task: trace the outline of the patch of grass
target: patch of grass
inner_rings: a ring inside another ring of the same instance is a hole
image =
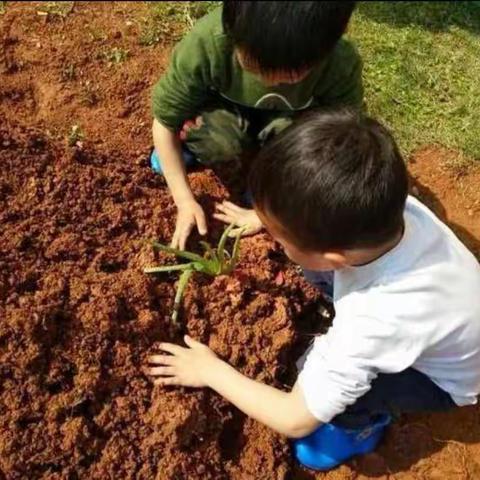
[[[6,9],[6,2],[4,1],[0,1],[0,15],[3,15],[5,13]]]
[[[187,1],[181,2],[167,1],[165,2],[149,2],[150,14],[145,20],[139,36],[139,44],[146,46],[150,46],[163,41],[177,41],[186,31],[192,27],[196,20],[203,16],[214,8],[220,5],[220,2],[210,1]]]
[[[42,2],[42,5],[39,6],[37,12],[40,16],[41,15],[64,18],[70,14],[73,11],[75,2],[73,1],[52,1],[50,2]]]
[[[356,43],[364,60],[364,76],[367,106],[371,114],[381,119],[392,128],[404,152],[409,153],[418,146],[426,144],[440,144],[450,148],[459,149],[472,158],[480,159],[480,137],[477,130],[480,123],[480,96],[478,92],[480,73],[479,53],[480,49],[480,8],[472,2],[361,2],[354,16],[349,35]]]

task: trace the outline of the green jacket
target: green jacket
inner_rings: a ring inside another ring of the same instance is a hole
[[[240,106],[266,110],[287,111],[298,111],[312,107],[349,105],[360,107],[363,101],[362,72],[362,64],[360,56],[354,46],[342,38],[328,57],[310,72],[308,76],[300,82],[292,85],[264,86],[258,77],[241,68],[233,51],[233,46],[223,29],[221,18],[222,10],[218,8],[199,20],[194,27],[175,48],[167,71],[154,86],[152,98],[153,115],[160,123],[173,130],[179,129],[185,120],[191,119],[210,106],[226,102]]]

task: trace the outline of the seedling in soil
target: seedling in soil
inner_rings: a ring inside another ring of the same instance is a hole
[[[128,50],[122,49],[116,47],[112,49],[103,53],[103,56],[110,66],[113,65],[117,65],[122,63],[127,60],[130,54]]]
[[[185,289],[192,274],[197,272],[211,276],[226,275],[230,275],[237,264],[240,252],[240,244],[241,230],[235,237],[234,245],[231,254],[226,248],[226,241],[234,225],[230,225],[223,233],[216,248],[214,248],[207,242],[200,242],[205,251],[203,256],[192,252],[176,249],[153,241],[152,246],[159,250],[176,255],[176,256],[190,261],[188,263],[146,268],[144,273],[160,273],[176,271],[182,271],[177,287],[171,319],[175,326],[179,327],[178,320],[178,313]]]
[[[75,146],[76,144],[84,138],[84,135],[80,126],[78,125],[73,125],[70,132],[68,136],[68,145],[71,147]]]

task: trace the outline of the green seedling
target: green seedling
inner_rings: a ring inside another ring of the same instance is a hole
[[[68,135],[68,145],[71,147],[75,146],[76,144],[84,138],[84,134],[80,126],[78,125],[73,125]]]
[[[226,275],[231,274],[237,264],[240,252],[240,238],[243,231],[239,231],[235,238],[234,244],[231,254],[226,248],[226,242],[229,235],[234,226],[232,225],[226,228],[221,237],[217,246],[214,249],[208,242],[200,242],[205,251],[203,256],[192,252],[176,249],[153,241],[152,246],[158,250],[173,254],[189,261],[186,263],[146,268],[143,272],[151,274],[178,271],[182,272],[179,279],[171,318],[173,323],[178,327],[178,313],[185,289],[192,274],[197,272],[211,276]]]
[[[130,51],[116,47],[115,47],[110,50],[103,52],[103,56],[110,66],[113,65],[118,65],[122,63],[127,60],[130,55]]]

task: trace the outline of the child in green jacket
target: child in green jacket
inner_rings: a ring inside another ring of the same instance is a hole
[[[242,154],[253,151],[291,123],[291,118],[297,113],[313,107],[361,106],[363,99],[361,75],[362,63],[353,45],[342,38],[354,8],[354,2],[301,2],[225,1],[223,5],[200,20],[186,37],[176,46],[168,69],[155,86],[153,92],[153,136],[155,148],[151,158],[152,167],[165,176],[178,210],[176,227],[171,246],[183,248],[192,229],[196,225],[201,235],[208,231],[205,214],[191,191],[185,169],[194,159],[205,165],[229,161],[239,162]],[[246,233],[255,233],[263,226],[254,210],[241,208],[229,202],[219,205],[215,215],[217,219],[243,227]]]

